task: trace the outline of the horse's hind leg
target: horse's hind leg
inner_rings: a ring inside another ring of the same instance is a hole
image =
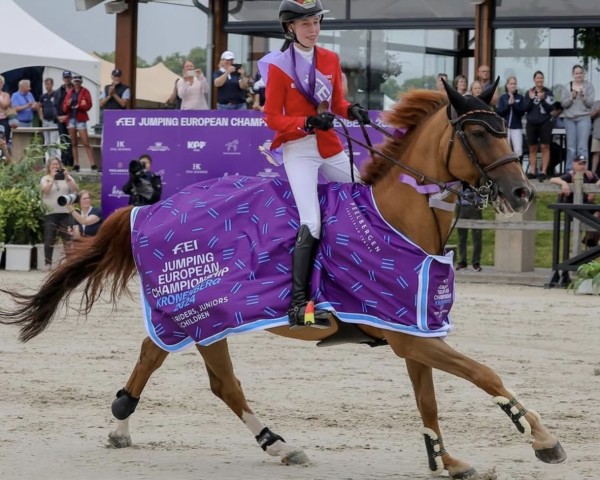
[[[261,448],[270,455],[280,457],[283,464],[303,464],[308,463],[308,458],[302,450],[287,444],[283,438],[273,432],[264,424],[258,418],[251,410],[244,395],[240,381],[236,378],[228,349],[227,340],[222,340],[207,347],[197,346],[205,361],[212,392],[226,404],[243,422],[252,433]]]
[[[456,351],[444,341],[438,338],[426,338],[413,336],[392,332],[386,332],[386,338],[396,354],[402,358],[409,359],[463,378],[477,386],[493,397],[493,401],[501,406],[522,433],[530,433],[533,438],[532,446],[535,451],[536,457],[547,463],[560,463],[566,459],[566,454],[557,439],[542,423],[540,416],[534,410],[527,410],[514,394],[504,386],[500,377],[490,368]]]
[[[465,479],[476,474],[475,469],[465,462],[451,456],[446,450],[438,420],[438,411],[432,372],[432,368],[428,366],[406,358],[406,365],[413,388],[417,405],[423,424],[422,434],[424,435],[430,469],[433,474],[439,475],[446,469],[451,479]]]
[[[113,446],[119,448],[128,447],[132,445],[129,429],[129,417],[135,410],[142,392],[152,374],[160,367],[167,356],[168,352],[160,348],[147,336],[142,343],[139,359],[125,387],[117,392],[117,397],[113,402],[111,409],[114,416],[117,420],[117,425],[115,429],[109,433],[109,443]]]

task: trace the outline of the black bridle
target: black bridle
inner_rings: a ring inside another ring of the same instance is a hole
[[[508,163],[520,161],[518,155],[512,151],[495,160],[490,164],[482,167],[478,160],[476,155],[469,143],[463,128],[466,123],[478,124],[482,126],[492,135],[499,138],[507,138],[507,131],[505,122],[495,112],[488,110],[472,110],[458,116],[453,108],[449,104],[448,109],[448,116],[450,124],[453,126],[453,130],[448,149],[445,162],[447,171],[451,173],[450,168],[450,163],[452,148],[454,144],[454,136],[458,137],[469,159],[478,172],[480,177],[480,185],[476,187],[469,186],[483,201],[474,203],[480,208],[484,208],[487,204],[489,200],[494,201],[498,198],[499,191],[497,185],[489,177],[486,173],[500,166]],[[499,126],[495,129],[491,122],[485,120],[486,116],[494,121]],[[463,195],[461,198],[468,202],[470,200]]]
[[[503,119],[494,112],[489,110],[471,110],[459,116],[455,112],[451,105],[448,105],[448,113],[449,123],[453,128],[445,160],[446,169],[452,175],[450,168],[451,155],[453,148],[455,135],[458,137],[468,157],[480,175],[480,185],[476,186],[469,185],[466,181],[453,177],[458,181],[469,186],[469,191],[463,189],[459,190],[453,187],[448,183],[440,182],[374,148],[364,125],[360,124],[365,142],[358,140],[350,135],[342,119],[337,118],[343,128],[343,132],[336,130],[337,133],[347,139],[352,173],[354,164],[352,142],[366,149],[371,153],[377,155],[413,174],[420,184],[427,183],[437,186],[441,192],[447,191],[454,194],[465,204],[474,205],[481,209],[485,208],[490,200],[495,201],[499,193],[498,187],[489,177],[486,173],[500,166],[514,161],[519,162],[519,158],[513,151],[495,160],[490,164],[482,167],[465,134],[463,126],[468,123],[480,124],[492,135],[501,138],[507,138],[508,133]],[[398,136],[389,132],[371,121],[367,124],[390,139],[398,140]],[[484,120],[486,115],[490,115],[493,120],[499,125],[496,129],[489,121]]]

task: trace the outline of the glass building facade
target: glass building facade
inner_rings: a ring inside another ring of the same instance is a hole
[[[324,0],[324,7],[329,10],[323,22],[320,44],[338,53],[349,84],[349,99],[360,102],[373,109],[384,109],[403,92],[413,87],[434,88],[436,73],[447,73],[450,79],[459,74],[466,75],[470,83],[474,78],[475,2],[468,0],[371,1],[355,0]],[[583,62],[577,55],[575,36],[578,28],[600,26],[600,12],[594,0],[497,0],[492,20],[494,52],[492,70],[500,76],[502,86],[509,75],[516,75],[520,90],[532,87],[534,71],[540,70],[545,74],[547,87],[556,87],[570,82],[572,66]],[[255,72],[255,61],[270,50],[279,49],[282,44],[281,28],[276,20],[279,0],[233,0],[228,2],[228,14],[221,22],[228,35],[229,48],[236,51]],[[593,84],[600,99],[600,76],[597,62],[591,61],[587,71],[588,78]]]

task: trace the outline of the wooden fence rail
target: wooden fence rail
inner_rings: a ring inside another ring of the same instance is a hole
[[[560,217],[554,221],[536,221],[536,205],[535,201],[524,214],[515,214],[509,217],[498,217],[494,220],[481,220],[459,219],[457,223],[457,228],[481,229],[490,229],[495,230],[495,266],[499,271],[512,272],[524,272],[533,271],[535,266],[535,231],[554,231],[555,221],[559,223],[558,230],[563,232],[564,222]],[[578,220],[573,220],[570,230],[573,236],[573,241],[569,242],[573,250],[571,255],[576,256],[581,249],[580,230],[595,230],[590,225],[581,225]],[[584,193],[600,193],[600,187],[593,184],[583,184],[583,177],[579,176],[572,187],[576,203],[580,203]],[[547,192],[559,194],[561,189],[556,185],[549,183],[534,183],[537,192]]]

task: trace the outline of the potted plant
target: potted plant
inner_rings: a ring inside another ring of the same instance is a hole
[[[40,242],[43,236],[43,223],[45,212],[45,207],[42,201],[39,186],[44,160],[45,147],[34,141],[25,151],[23,158],[20,162],[15,162],[0,168],[0,240],[5,246],[5,269],[30,270],[33,244]]]
[[[578,266],[576,279],[569,285],[569,288],[573,289],[575,293],[586,294],[600,294],[600,262],[594,260]]]

